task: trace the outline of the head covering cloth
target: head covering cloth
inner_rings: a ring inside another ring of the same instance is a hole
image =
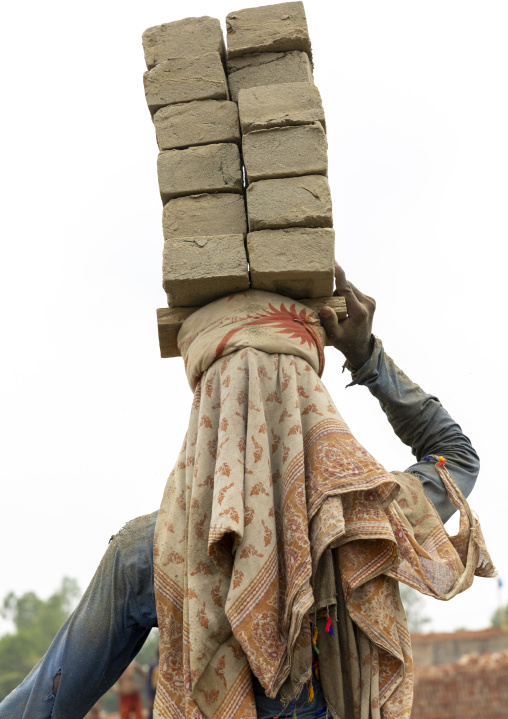
[[[154,718],[256,719],[251,673],[256,675],[270,698],[279,693],[285,703],[293,702],[312,675],[313,635],[317,627],[320,675],[330,715],[337,719],[410,719],[413,682],[410,636],[398,588],[399,581],[443,600],[469,587],[475,573],[486,576],[493,572],[478,523],[444,467],[439,467],[444,483],[461,514],[460,533],[450,539],[416,476],[387,472],[355,439],[335,407],[322,382],[324,332],[315,313],[298,303],[278,295],[253,290],[221,299],[195,312],[184,322],[178,338],[190,385],[195,389],[187,436],[164,491],[154,539],[154,579],[160,635],[160,666]]]
[[[183,358],[190,387],[194,389],[203,373],[215,360],[244,348],[251,347],[267,353],[282,353],[300,356],[306,360],[320,377],[324,371],[324,347],[326,336],[317,313],[302,304],[280,295],[257,290],[250,290],[222,298],[209,304],[197,311],[183,323],[178,336],[178,347]]]

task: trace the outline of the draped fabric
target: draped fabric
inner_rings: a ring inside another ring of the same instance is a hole
[[[398,589],[399,580],[428,594],[445,600],[469,586],[475,572],[490,576],[493,571],[478,525],[450,477],[443,474],[449,494],[462,511],[458,537],[450,538],[415,476],[387,472],[352,436],[316,372],[322,368],[318,319],[309,309],[278,296],[257,292],[255,298],[236,295],[199,310],[186,321],[179,337],[190,383],[196,386],[188,430],[179,458],[167,482],[157,522],[154,544],[155,587],[160,636],[160,667],[154,717],[256,718],[251,672],[256,675],[270,698],[280,690],[284,703],[292,702],[312,675],[312,633],[316,627],[320,674],[331,716],[355,719],[410,717],[412,695],[412,668],[410,639]],[[278,318],[265,324],[249,324],[263,315]],[[334,633],[326,632],[325,623],[331,623]]]
[[[221,298],[200,309],[183,323],[178,336],[178,345],[185,364],[189,385],[194,389],[202,374],[215,360],[249,346],[263,351],[297,355],[306,359],[321,377],[324,367],[323,347],[326,337],[317,313],[298,302],[277,294],[256,290],[250,290]]]

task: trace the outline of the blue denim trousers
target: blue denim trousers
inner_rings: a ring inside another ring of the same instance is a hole
[[[82,719],[99,698],[114,684],[139,651],[157,621],[153,576],[153,541],[157,512],[130,521],[112,540],[89,586],[77,607],[58,632],[46,654],[19,686],[0,703],[0,719]],[[292,708],[284,710],[281,701],[268,699],[259,683],[254,678],[254,688],[258,718],[266,719],[294,714]],[[296,702],[298,719],[311,719],[326,705],[319,681],[314,681],[314,700],[306,703],[307,687]],[[60,674],[57,692],[53,694],[54,680]]]

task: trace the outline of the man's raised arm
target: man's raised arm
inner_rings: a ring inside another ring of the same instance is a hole
[[[437,455],[446,458],[446,466],[460,490],[467,497],[473,488],[479,472],[479,459],[470,441],[440,403],[437,397],[425,393],[418,385],[411,381],[384,351],[381,341],[372,336],[372,323],[376,305],[374,300],[361,292],[348,281],[341,267],[336,265],[336,294],[346,297],[348,317],[340,322],[331,308],[325,307],[321,309],[321,320],[332,344],[344,354],[347,368],[352,372],[352,385],[358,384],[365,385],[378,400],[397,436],[411,448],[418,461],[405,470],[420,477],[426,495],[433,503],[445,523],[455,511],[433,462],[424,459],[430,455]]]

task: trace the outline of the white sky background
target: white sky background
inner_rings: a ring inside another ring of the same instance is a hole
[[[130,518],[155,510],[184,436],[191,400],[181,360],[159,359],[155,309],[166,304],[161,285],[162,229],[156,170],[157,145],[141,82],[145,67],[140,37],[145,27],[203,13],[221,18],[240,6],[227,2],[97,2],[30,1],[2,5],[1,199],[0,309],[1,313],[0,476],[1,599],[9,590],[50,595],[65,574],[76,578],[84,590],[112,535]],[[471,500],[482,521],[489,548],[502,576],[508,580],[506,416],[506,261],[508,176],[507,41],[508,7],[504,1],[474,2],[459,0],[328,2],[313,0],[305,4],[314,53],[315,82],[322,94],[328,125],[330,181],[334,205],[336,253],[354,283],[379,301],[374,330],[399,365],[415,380],[438,397],[471,438],[482,459],[482,471]],[[340,410],[361,442],[388,468],[402,470],[412,462],[411,452],[396,439],[375,401],[364,388],[344,389],[350,377],[340,373],[342,357],[330,348],[324,378]],[[496,606],[496,581],[477,579],[473,588],[449,604],[428,600],[426,607],[435,631],[485,627]]]

